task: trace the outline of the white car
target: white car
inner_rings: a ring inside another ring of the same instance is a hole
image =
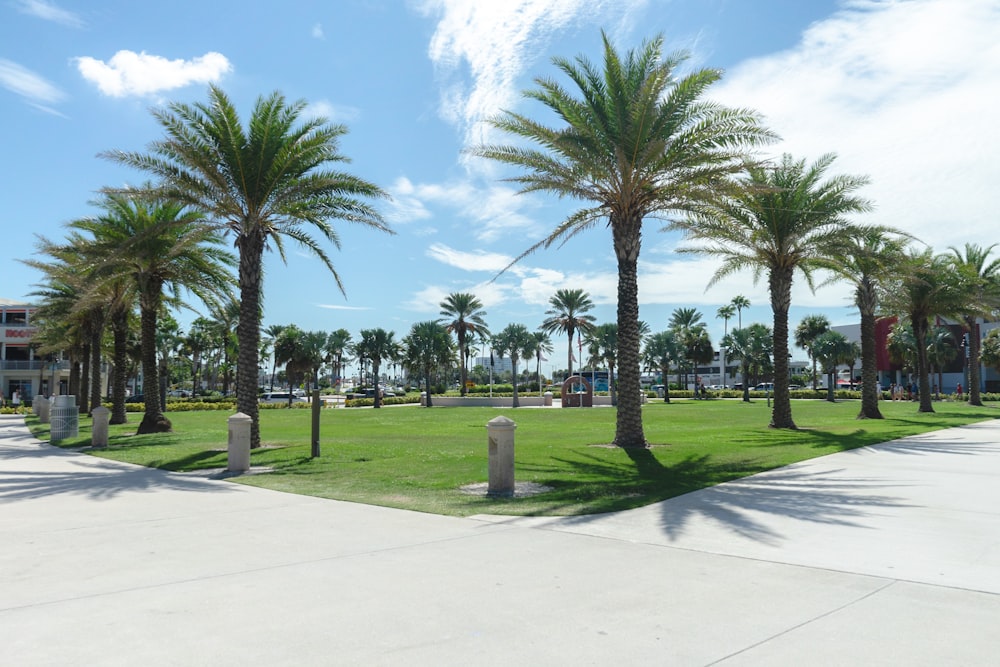
[[[269,392],[261,395],[259,402],[269,404],[287,404],[289,401],[290,392]],[[302,402],[308,402],[306,398],[292,394],[291,399],[291,403]]]

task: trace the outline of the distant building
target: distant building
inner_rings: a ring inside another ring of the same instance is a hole
[[[0,298],[0,390],[8,403],[16,390],[23,399],[29,400],[39,393],[46,395],[67,393],[70,364],[58,355],[39,355],[31,342],[37,330],[32,324],[32,317],[38,308],[30,304]]]

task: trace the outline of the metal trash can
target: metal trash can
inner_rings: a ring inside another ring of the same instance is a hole
[[[79,413],[76,403],[76,395],[61,395],[55,397],[50,412],[50,438],[52,442],[68,438],[79,437]]]

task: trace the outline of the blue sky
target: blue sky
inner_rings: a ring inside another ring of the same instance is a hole
[[[0,0],[0,117],[4,128],[0,174],[3,193],[0,298],[27,299],[41,276],[16,261],[32,254],[36,233],[61,240],[66,221],[94,212],[88,203],[100,187],[140,182],[143,176],[95,157],[100,151],[141,149],[161,134],[148,109],[172,101],[203,101],[208,82],[219,83],[246,116],[257,96],[277,89],[351,129],[341,144],[355,173],[384,187],[394,198],[380,209],[398,234],[392,237],[341,225],[342,249],[331,254],[347,288],[345,298],[317,260],[290,245],[287,266],[274,256],[267,258],[264,322],[321,330],[384,327],[403,337],[415,321],[437,318],[442,297],[453,291],[474,291],[484,303],[494,331],[516,321],[536,329],[556,288],[581,287],[591,293],[599,321],[615,321],[616,269],[608,231],[594,230],[557,249],[537,252],[491,282],[497,272],[571,212],[571,203],[544,195],[517,195],[499,167],[463,155],[463,149],[484,140],[501,140],[480,121],[503,108],[541,112],[519,96],[537,75],[557,76],[551,56],[599,58],[599,30],[604,27],[623,50],[661,32],[669,50],[688,50],[690,67],[722,67],[727,73],[710,95],[722,103],[759,109],[783,141],[763,151],[767,157],[785,152],[811,160],[828,151],[839,154],[833,171],[869,175],[873,183],[864,192],[877,206],[862,221],[899,226],[939,251],[968,242],[990,244],[998,240],[995,191],[1000,179],[1000,128],[994,116],[1000,89],[1000,7],[995,0],[509,0],[497,1],[447,0],[248,3],[231,1],[151,3],[98,0]],[[717,341],[724,325],[714,313],[738,293],[754,304],[742,320],[771,323],[765,282],[755,285],[751,275],[734,276],[705,291],[714,261],[675,254],[680,239],[653,222],[646,231],[640,265],[640,316],[658,332],[676,307],[698,307]],[[856,321],[846,288],[831,285],[812,294],[800,283],[793,294],[792,326],[809,313],[825,313],[837,325]],[[565,366],[565,344],[558,340],[550,366]]]

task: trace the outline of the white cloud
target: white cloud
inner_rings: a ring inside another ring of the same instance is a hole
[[[75,59],[79,71],[86,80],[96,84],[101,92],[111,97],[142,96],[182,87],[196,83],[208,83],[217,81],[225,74],[232,70],[232,65],[224,55],[216,52],[210,52],[190,60],[169,60],[164,57],[125,50],[120,50],[107,62],[84,56]]]
[[[338,123],[351,121],[357,119],[361,113],[359,108],[343,105],[336,105],[326,100],[317,100],[319,101],[310,102],[303,112],[305,116],[316,118],[325,118],[332,122]]]
[[[439,20],[429,47],[429,56],[438,69],[442,85],[441,114],[447,120],[459,126],[468,147],[489,141],[489,129],[481,121],[506,109],[513,109],[519,97],[518,79],[529,66],[546,52],[544,45],[553,35],[578,23],[592,23],[606,18],[610,20],[626,15],[634,8],[645,4],[645,0],[506,0],[502,2],[469,2],[465,0],[424,0],[417,6],[424,14],[438,16]]]
[[[316,306],[320,308],[333,310],[356,311],[361,311],[372,310],[372,307],[357,307],[341,305],[323,304],[316,304]]]
[[[325,34],[322,26],[320,23],[316,23],[311,30],[311,36],[316,39],[325,39]]]
[[[430,246],[427,251],[428,256],[446,265],[468,271],[483,271],[491,273],[496,273],[508,266],[513,258],[510,256],[497,253],[489,253],[482,251],[465,252],[454,249],[442,243],[435,243]]]
[[[21,0],[15,4],[16,8],[23,13],[70,27],[77,28],[81,28],[85,26],[85,22],[75,13],[61,8],[52,3],[45,0]]]
[[[44,111],[57,115],[62,115],[48,105],[62,101],[66,96],[63,92],[41,76],[17,63],[0,58],[0,86],[26,99],[28,103]]]
[[[415,220],[428,219],[434,217],[429,204],[444,206],[458,211],[462,217],[469,221],[469,229],[479,242],[488,243],[496,240],[509,231],[521,230],[522,237],[539,236],[538,223],[521,210],[534,208],[540,205],[537,200],[521,195],[511,188],[495,184],[478,186],[469,179],[442,184],[417,184],[402,176],[390,186],[389,192],[393,199],[388,206],[387,218],[393,222],[401,224]]]
[[[811,25],[794,49],[747,62],[732,70],[713,94],[728,104],[758,108],[785,141],[768,153],[787,151],[810,160],[832,150],[840,155],[829,173],[869,174],[873,183],[863,193],[875,201],[876,211],[864,220],[903,228],[938,250],[968,241],[987,244],[995,241],[996,217],[992,201],[1000,169],[995,153],[1000,143],[1000,126],[994,121],[993,97],[1000,87],[1000,6],[993,0],[918,0],[877,2],[854,0],[830,18]]]

